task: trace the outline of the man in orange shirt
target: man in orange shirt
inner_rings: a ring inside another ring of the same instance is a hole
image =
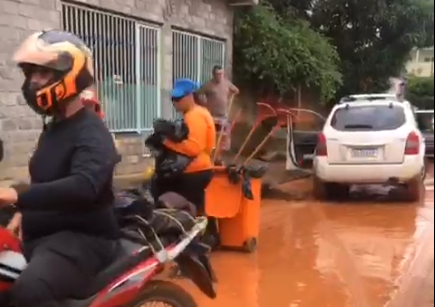
[[[171,191],[180,194],[197,207],[199,213],[205,214],[205,190],[211,181],[213,174],[213,165],[211,156],[216,140],[216,132],[213,118],[208,110],[198,104],[195,100],[195,93],[199,88],[197,83],[189,79],[181,79],[176,81],[172,94],[172,101],[174,106],[178,112],[182,113],[186,125],[188,126],[189,132],[187,139],[179,143],[173,142],[165,139],[164,144],[168,149],[194,159],[187,167],[183,174],[168,178],[154,178],[152,195],[156,198],[165,193]]]

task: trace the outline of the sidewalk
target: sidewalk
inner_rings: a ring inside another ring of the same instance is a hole
[[[144,173],[142,172],[143,173],[139,173],[124,175],[116,176],[114,181],[114,185],[118,188],[127,188],[141,184],[144,179]]]

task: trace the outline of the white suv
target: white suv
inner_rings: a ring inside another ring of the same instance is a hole
[[[347,195],[351,184],[404,184],[408,190],[407,195],[412,202],[420,198],[425,169],[425,144],[424,139],[419,129],[411,106],[407,103],[382,98],[378,100],[354,100],[350,101],[342,100],[332,111],[327,120],[323,130],[319,137],[313,165],[314,169],[314,192],[317,198],[324,198]]]

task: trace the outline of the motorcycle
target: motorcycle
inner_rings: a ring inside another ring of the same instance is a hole
[[[115,261],[96,276],[90,286],[86,297],[72,298],[61,302],[61,307],[118,307],[123,306],[136,307],[162,303],[172,307],[198,307],[193,297],[180,287],[170,282],[157,280],[158,276],[164,271],[166,264],[175,261],[181,270],[204,294],[213,299],[217,297],[213,285],[210,264],[206,255],[207,249],[194,241],[206,229],[207,221],[204,217],[195,219],[193,227],[178,238],[171,233],[160,238],[149,223],[140,217],[131,217],[131,224],[138,227],[135,232],[131,226],[123,231]],[[7,293],[26,266],[27,262],[21,253],[20,240],[4,228],[0,228],[0,296]]]
[[[160,303],[169,307],[198,307],[193,297],[181,287],[169,281],[158,279],[165,270],[168,264],[175,262],[183,273],[185,277],[190,279],[204,294],[213,300],[217,296],[213,282],[213,272],[207,255],[209,251],[208,247],[200,243],[199,238],[207,227],[207,219],[202,217],[194,218],[195,214],[189,207],[180,208],[163,207],[154,210],[145,218],[139,215],[129,216],[124,217],[127,226],[123,228],[115,260],[94,278],[84,297],[75,297],[59,302],[62,307],[145,307]],[[0,228],[0,306],[8,306],[7,295],[20,274],[26,267],[27,263],[21,251],[21,244],[20,239],[6,229],[4,223]],[[8,207],[3,217],[12,217],[13,213]],[[179,219],[181,213],[184,217]],[[1,151],[0,158],[4,155]]]

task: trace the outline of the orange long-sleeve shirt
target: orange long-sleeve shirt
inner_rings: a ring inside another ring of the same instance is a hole
[[[184,114],[184,120],[189,129],[189,134],[187,139],[181,143],[177,143],[167,140],[164,143],[165,146],[174,151],[191,157],[196,157],[188,167],[185,172],[188,173],[197,172],[211,169],[213,168],[213,164],[211,156],[213,150],[216,142],[216,133],[214,121],[208,110],[200,106],[196,106],[192,109]]]

